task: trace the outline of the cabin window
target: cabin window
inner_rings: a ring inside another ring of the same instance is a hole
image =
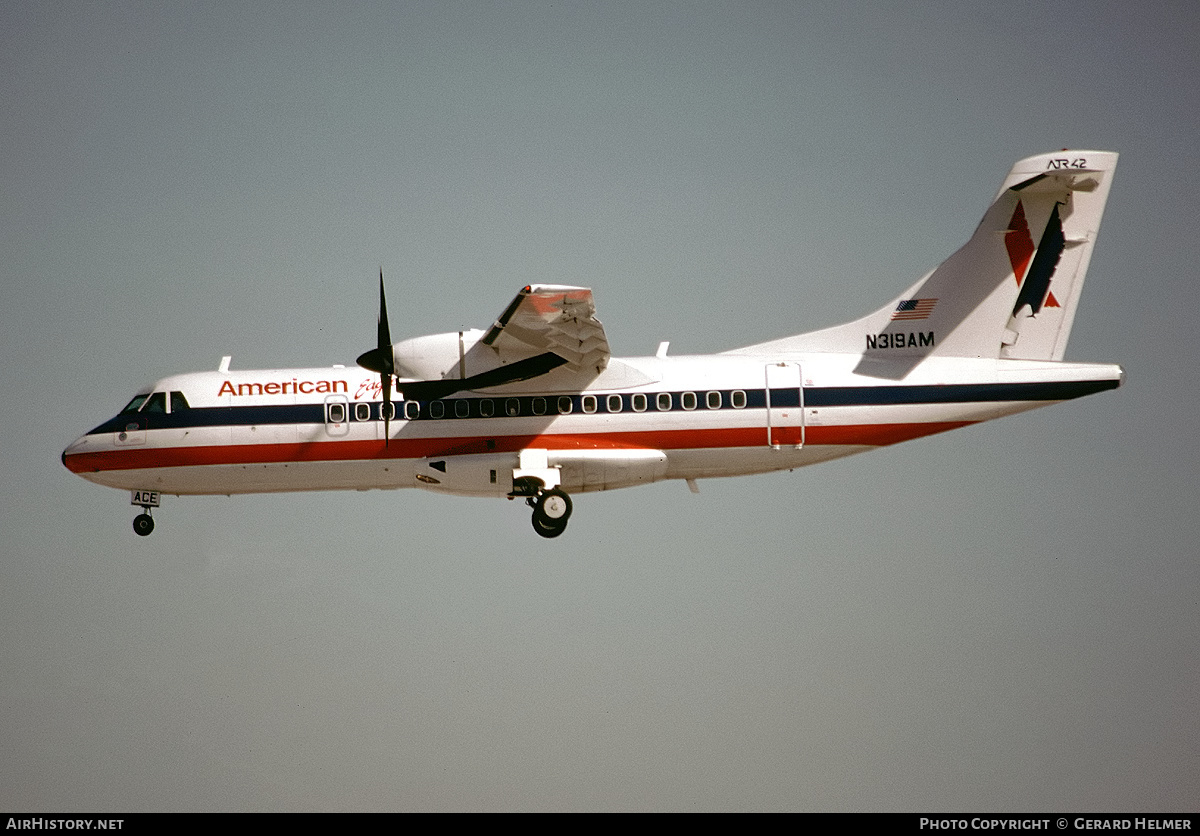
[[[395,408],[395,402],[380,403],[379,415],[382,420],[394,420],[396,411]]]
[[[490,399],[483,399],[479,401],[479,415],[486,418],[491,417],[495,414],[495,408],[494,401]]]
[[[706,396],[706,404],[708,409],[720,409],[722,405],[722,394],[718,391],[709,391]]]
[[[597,398],[592,395],[583,396],[582,403],[582,409],[584,413],[591,414],[597,412]]]
[[[656,401],[656,406],[659,411],[668,411],[672,409],[673,403],[671,394],[666,392],[659,392]]]
[[[366,421],[370,419],[370,404],[363,402],[355,403],[354,414],[355,421]]]
[[[419,417],[420,411],[420,404],[416,401],[406,401],[404,405],[404,416],[406,420],[415,420]]]
[[[534,415],[544,415],[547,411],[547,403],[545,398],[537,397],[532,400],[532,410]]]
[[[648,404],[648,400],[646,395],[642,393],[632,395],[631,402],[632,409],[636,412],[644,412],[647,408]]]
[[[329,423],[340,424],[346,422],[346,404],[341,402],[329,402],[327,405],[327,420]]]
[[[607,397],[607,410],[611,413],[618,413],[622,411],[623,407],[623,400],[621,395],[616,394],[612,394]]]
[[[697,406],[697,395],[693,392],[684,392],[681,397],[681,404],[684,410],[694,410]]]
[[[559,413],[564,415],[569,414],[573,411],[573,399],[568,396],[562,396],[558,398],[557,408]]]
[[[150,396],[148,393],[146,394],[138,394],[126,405],[122,411],[122,413],[128,413],[137,412]]]
[[[434,401],[429,404],[429,413],[431,418],[440,419],[444,417],[445,411],[445,402],[438,400],[439,401]]]
[[[166,413],[166,392],[156,392],[151,395],[140,411],[151,413]]]
[[[189,405],[182,392],[176,391],[170,392],[170,407],[172,413],[189,409]]]
[[[454,403],[454,415],[459,418],[468,418],[470,405],[468,400],[464,399],[457,399]]]
[[[731,392],[731,405],[736,409],[741,409],[745,407],[747,402],[746,393],[741,390],[735,390]]]
[[[505,403],[505,410],[507,415],[511,417],[519,416],[520,412],[520,403],[518,398],[508,398]]]

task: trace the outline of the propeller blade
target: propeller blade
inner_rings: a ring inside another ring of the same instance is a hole
[[[379,287],[380,295],[380,308],[377,327],[377,349],[390,348],[392,344],[388,320],[382,268],[380,268],[380,283]]]
[[[391,407],[392,379],[395,372],[394,359],[389,326],[382,268],[380,268],[380,281],[379,286],[380,300],[379,313],[377,321],[377,347],[364,353],[357,358],[357,363],[362,367],[380,374],[380,380],[383,393],[383,417],[385,429],[385,448],[388,442]]]
[[[376,329],[376,347],[359,355],[358,363],[361,367],[380,374],[396,374],[396,368],[391,355],[391,330],[388,326],[388,299],[384,296],[383,285],[383,269],[379,269],[379,317]]]
[[[386,361],[380,373],[383,392],[383,401],[385,437],[385,449],[390,437],[390,425],[392,379],[394,372],[394,357],[387,314],[387,310],[382,267],[380,267],[380,306],[377,324],[377,351],[384,353],[386,357]]]
[[[380,308],[377,323],[377,346],[373,349],[362,354],[357,358],[358,365],[377,373],[390,375],[395,373],[383,278],[381,268],[380,275]]]

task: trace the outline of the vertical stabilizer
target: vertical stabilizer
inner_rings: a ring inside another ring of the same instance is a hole
[[[1029,176],[1007,189],[1034,202],[1045,192],[1056,201],[1036,241],[1027,223],[1023,225],[1016,212],[1004,237],[1018,291],[1005,331],[1000,357],[1059,360],[1063,358],[1116,166],[1117,153],[1073,152],[1031,158],[1015,165],[1009,180]],[[1024,209],[1024,198],[1017,205]]]
[[[887,367],[901,375],[928,356],[1062,360],[1117,161],[1117,153],[1092,151],[1065,151],[1025,158],[1014,165],[970,240],[938,267],[880,310],[844,325],[739,349],[736,353],[783,352],[831,352],[863,354],[862,370]]]

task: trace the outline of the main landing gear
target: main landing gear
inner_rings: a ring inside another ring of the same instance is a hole
[[[535,531],[540,535],[547,538],[553,538],[563,534],[572,511],[572,503],[569,495],[557,488],[540,492],[539,496],[527,498],[528,504],[533,507],[532,524]]]
[[[512,496],[524,496],[528,505],[533,509],[532,526],[539,535],[546,538],[555,538],[562,534],[565,530],[572,511],[572,502],[568,494],[558,488],[545,489],[542,482],[528,477],[514,481],[514,490]]]

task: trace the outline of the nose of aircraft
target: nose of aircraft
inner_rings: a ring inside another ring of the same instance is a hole
[[[82,436],[74,441],[63,450],[60,457],[64,467],[74,473],[78,473],[79,469],[73,466],[73,462],[68,457],[83,451],[87,444],[87,436]]]

